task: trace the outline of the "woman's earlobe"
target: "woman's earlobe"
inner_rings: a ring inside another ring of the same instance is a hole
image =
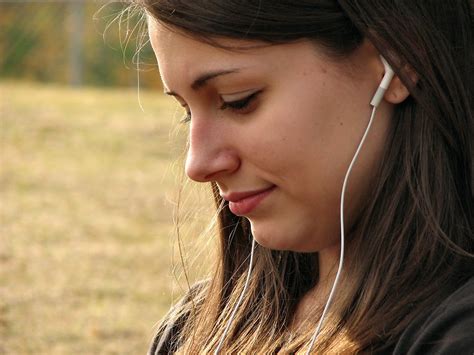
[[[410,94],[410,92],[404,83],[400,79],[396,74],[390,84],[386,92],[385,91],[384,99],[388,102],[394,104],[398,104],[404,101]],[[413,83],[414,87],[418,81],[418,77],[416,73],[412,70],[408,70],[408,74],[412,83]]]
[[[398,104],[404,101],[410,94],[409,90],[406,87],[401,81],[399,77],[395,76],[392,80],[386,92],[385,91],[384,99],[388,102],[394,104]]]

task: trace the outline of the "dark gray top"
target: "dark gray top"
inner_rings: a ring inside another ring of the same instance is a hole
[[[453,293],[432,312],[416,319],[409,326],[402,334],[397,343],[392,354],[401,355],[427,354],[434,355],[448,354],[461,355],[474,355],[474,277],[471,277],[467,282]]]

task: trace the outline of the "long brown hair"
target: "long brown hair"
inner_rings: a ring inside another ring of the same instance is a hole
[[[274,45],[305,38],[324,46],[335,59],[350,55],[367,38],[387,60],[410,92],[411,96],[395,107],[392,127],[376,182],[353,231],[340,288],[314,352],[376,352],[389,348],[413,319],[431,309],[473,274],[474,237],[472,180],[473,110],[472,98],[473,90],[472,10],[469,1],[429,0],[422,1],[400,0],[361,1],[357,0],[246,1],[238,0],[134,0],[150,15],[165,25],[212,44],[220,37],[263,41]],[[227,353],[255,353],[294,352],[304,349],[319,319],[320,310],[315,309],[304,326],[290,337],[288,330],[297,305],[304,294],[318,283],[318,254],[275,251],[256,247],[254,268],[248,290],[228,333],[224,348]],[[220,251],[215,270],[206,286],[176,312],[189,315],[185,326],[175,344],[179,350],[188,353],[206,353],[215,349],[244,285],[251,245],[250,227],[246,219],[233,215],[213,184],[214,198],[219,209]]]

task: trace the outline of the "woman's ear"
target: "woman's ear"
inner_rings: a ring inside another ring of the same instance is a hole
[[[395,75],[392,80],[389,86],[384,95],[384,99],[388,102],[394,104],[398,104],[404,101],[410,94],[410,92],[397,75]],[[418,81],[418,76],[413,70],[409,68],[405,68],[406,71],[411,81],[415,86]]]

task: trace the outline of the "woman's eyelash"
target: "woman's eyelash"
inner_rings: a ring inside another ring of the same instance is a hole
[[[263,90],[259,90],[242,99],[226,102],[225,100],[222,104],[220,108],[222,110],[230,109],[239,112],[237,111],[245,110],[252,102],[262,91]],[[187,123],[192,120],[191,114],[188,110],[182,118],[181,117],[180,123]]]
[[[191,120],[191,114],[190,112],[186,112],[184,116],[180,119],[180,123],[184,124],[190,122]]]
[[[242,99],[239,100],[226,102],[224,101],[221,106],[221,110],[230,109],[238,111],[240,110],[244,110],[261,92],[261,90],[259,90]]]

